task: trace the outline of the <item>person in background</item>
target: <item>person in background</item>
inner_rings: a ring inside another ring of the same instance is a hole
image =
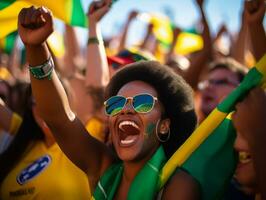
[[[240,103],[236,107],[236,111],[233,117],[233,122],[237,132],[237,137],[235,143],[235,148],[239,154],[239,161],[237,169],[236,168],[235,178],[239,184],[239,189],[245,194],[249,195],[250,199],[254,199],[258,200],[266,198],[265,189],[265,159],[262,158],[265,154],[265,123],[265,93],[262,89],[256,88],[250,92],[250,94]],[[266,52],[266,37],[262,22],[265,15],[265,2],[262,0],[255,1],[244,1],[244,14],[248,24],[251,44],[253,48],[254,55],[257,61],[264,56]]]
[[[266,195],[266,175],[265,171],[266,167],[265,156],[265,145],[266,139],[265,135],[266,131],[265,121],[266,115],[266,94],[264,90],[260,88],[254,88],[244,100],[236,105],[236,112],[232,115],[233,123],[237,131],[237,135],[234,146],[236,150],[240,155],[239,163],[235,173],[235,177],[241,185],[241,190],[246,194],[253,196],[253,199],[258,200],[265,199]]]
[[[200,110],[203,115],[203,119],[199,120],[201,121],[206,118],[217,105],[231,92],[237,87],[244,77],[248,70],[247,68],[231,58],[224,58],[213,62],[208,66],[208,70],[205,75],[205,79],[199,83],[200,94],[201,92]]]
[[[1,168],[0,173],[0,199],[4,200],[27,199],[43,199],[47,200],[54,199],[64,200],[89,199],[91,195],[90,193],[89,184],[86,175],[71,162],[64,154],[56,143],[49,129],[46,124],[38,114],[34,101],[30,93],[31,88],[30,88],[28,83],[27,96],[27,101],[24,106],[24,113],[23,118],[3,104],[0,104],[0,127],[3,129],[14,138],[6,150],[0,154],[0,164]]]

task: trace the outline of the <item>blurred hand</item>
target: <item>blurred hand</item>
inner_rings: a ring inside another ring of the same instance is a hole
[[[198,6],[202,8],[204,3],[204,0],[196,0],[196,1],[198,5]]]
[[[32,45],[39,45],[45,42],[46,40],[53,31],[53,22],[52,15],[50,11],[44,7],[36,8],[32,6],[33,7],[27,8],[23,8],[20,12],[18,18],[18,31],[21,39],[25,46]]]
[[[223,33],[228,33],[228,30],[225,23],[223,23],[220,28],[220,31]]]
[[[135,19],[138,14],[138,11],[134,10],[133,10],[129,13],[128,17],[128,21],[130,21],[134,19],[134,17]]]
[[[237,131],[245,137],[251,146],[254,146],[255,139],[260,140],[263,135],[266,136],[266,120],[265,122],[266,116],[266,95],[263,89],[259,88],[254,88],[256,89],[251,90],[247,97],[241,102],[236,105],[236,111],[233,115],[232,117],[233,123]]]
[[[181,33],[182,29],[178,28],[180,27],[175,26],[173,29],[173,36],[176,37]]]
[[[104,15],[108,12],[111,6],[112,2],[112,0],[104,0],[100,1],[94,1],[90,4],[88,14],[87,14],[89,21],[89,23],[94,22],[99,22]]]
[[[265,0],[253,0],[249,1],[245,1],[244,8],[244,16],[247,20],[247,21],[252,23],[255,22],[262,23],[265,13],[265,9],[266,5],[264,1]]]

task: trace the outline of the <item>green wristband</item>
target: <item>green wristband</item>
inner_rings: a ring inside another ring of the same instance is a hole
[[[48,77],[49,80],[51,80],[52,70],[53,72],[54,64],[52,58],[50,57],[46,62],[40,65],[36,66],[32,67],[34,66],[29,66],[29,70],[33,76],[34,78],[39,79],[43,79],[47,77]]]
[[[92,44],[99,44],[100,42],[97,37],[90,37],[89,39],[88,37],[87,45]]]

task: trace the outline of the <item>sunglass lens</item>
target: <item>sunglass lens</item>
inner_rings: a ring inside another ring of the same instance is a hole
[[[152,96],[147,94],[140,94],[142,95],[135,96],[133,100],[133,106],[136,111],[140,113],[145,113],[149,112],[153,108],[154,100]]]
[[[109,98],[106,103],[106,112],[107,114],[112,116],[115,115],[120,112],[123,108],[125,104],[126,100],[124,97],[120,96],[112,96],[114,97]]]

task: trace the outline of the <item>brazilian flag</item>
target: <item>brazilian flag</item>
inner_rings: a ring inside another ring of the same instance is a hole
[[[221,102],[193,133],[188,139],[174,154],[168,161],[160,172],[160,181],[158,184],[158,188],[162,187],[177,167],[181,167],[195,178],[200,183],[204,200],[208,200],[221,199],[222,195],[234,172],[236,164],[236,155],[233,146],[235,138],[235,131],[230,117],[235,108],[236,103],[242,100],[253,87],[260,86],[265,87],[266,77],[266,53],[261,60],[257,63],[255,67],[252,67],[239,86]]]
[[[17,20],[19,12],[22,8],[29,7],[33,5],[37,7],[44,6],[51,10],[53,14],[56,18],[60,19],[66,23],[73,26],[77,26],[86,27],[88,22],[87,23],[87,18],[81,4],[81,0],[55,0],[57,1],[51,0],[1,0],[0,3],[0,38],[3,38],[17,29]]]
[[[16,31],[1,39],[0,40],[0,47],[3,51],[4,52],[8,54],[11,54],[15,45],[16,40],[18,35],[18,32]]]

